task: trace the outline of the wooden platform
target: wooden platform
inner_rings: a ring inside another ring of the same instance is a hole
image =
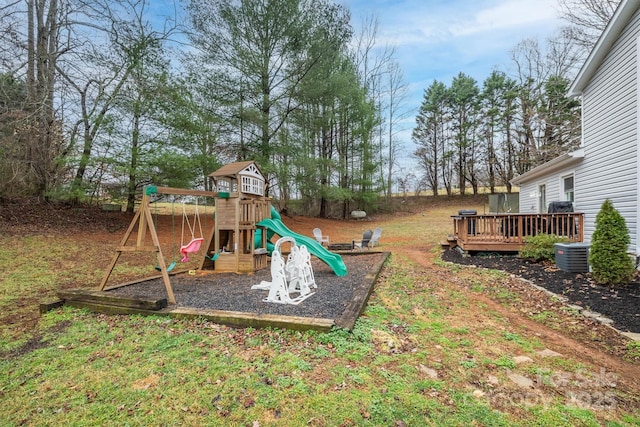
[[[579,213],[510,214],[453,215],[453,234],[449,235],[446,242],[441,242],[442,247],[459,247],[466,252],[482,251],[497,252],[517,252],[523,248],[526,238],[540,234],[553,234],[557,236],[566,238],[569,242],[582,242],[584,235],[584,215]]]
[[[87,309],[91,311],[112,314],[136,314],[166,316],[177,318],[204,318],[217,323],[238,327],[252,327],[256,328],[269,327],[283,328],[297,330],[313,330],[328,331],[335,327],[352,330],[357,319],[363,311],[384,263],[389,256],[389,252],[380,252],[380,258],[364,276],[351,279],[357,281],[351,299],[342,313],[335,318],[322,318],[275,314],[245,312],[226,310],[206,309],[168,304],[166,298],[155,298],[117,295],[111,290],[99,291],[92,289],[80,289],[66,290],[57,292],[58,301],[48,301],[40,305],[41,312],[45,312],[63,304],[74,307]],[[321,281],[318,286],[322,286]]]

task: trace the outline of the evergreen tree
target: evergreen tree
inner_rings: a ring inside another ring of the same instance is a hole
[[[494,70],[484,82],[480,98],[481,105],[479,137],[483,140],[483,156],[486,166],[486,177],[491,193],[495,193],[496,186],[503,185],[507,186],[507,191],[511,192],[509,181],[514,175],[515,150],[513,146],[513,139],[514,103],[516,82],[508,77],[504,72]]]
[[[635,271],[632,259],[627,253],[627,249],[630,242],[629,232],[624,219],[614,207],[612,202],[607,198],[596,217],[596,227],[592,237],[589,258],[593,276],[597,282],[604,284],[627,284],[632,278]]]
[[[558,76],[552,76],[545,82],[542,102],[537,112],[544,121],[544,131],[539,144],[539,151],[540,161],[546,162],[562,154],[577,149],[580,143],[580,101],[566,97],[570,82],[565,78]]]
[[[475,135],[477,124],[479,108],[479,96],[480,92],[476,80],[461,72],[453,79],[450,89],[451,122],[455,137],[456,158],[455,162],[460,193],[464,196],[466,183],[470,183],[474,194],[478,193],[480,182],[478,166],[479,162],[480,147]]]
[[[441,154],[446,150],[445,132],[447,111],[448,89],[444,83],[435,80],[425,92],[422,104],[416,118],[416,125],[412,134],[413,141],[420,147],[414,152],[413,156],[418,159],[420,165],[425,174],[426,179],[434,195],[438,195],[438,190],[442,184],[448,187],[445,183],[450,181],[441,171],[442,158]]]

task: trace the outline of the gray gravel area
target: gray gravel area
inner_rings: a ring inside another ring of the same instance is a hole
[[[311,259],[317,288],[314,294],[297,305],[281,304],[262,301],[268,296],[268,290],[252,290],[251,286],[264,281],[271,281],[270,267],[251,274],[245,275],[231,273],[199,272],[195,275],[179,274],[171,277],[172,287],[178,306],[183,307],[254,313],[334,319],[340,316],[352,299],[355,290],[364,285],[368,286],[367,276],[382,260],[386,254],[373,252],[362,254],[346,254],[342,256],[349,273],[345,276],[339,277],[325,264],[315,257]],[[137,296],[147,299],[162,298],[166,297],[166,292],[162,279],[158,279],[111,290],[115,294],[125,296]]]

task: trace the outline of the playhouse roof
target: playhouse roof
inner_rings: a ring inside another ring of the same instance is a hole
[[[213,178],[226,177],[235,177],[244,171],[249,171],[254,168],[251,167],[254,166],[257,171],[262,177],[264,180],[265,176],[255,162],[256,161],[245,161],[241,162],[236,162],[228,164],[211,173],[209,176]]]

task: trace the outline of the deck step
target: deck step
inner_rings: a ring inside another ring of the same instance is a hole
[[[457,241],[456,239],[447,239],[447,241],[442,241],[441,240],[440,245],[442,249],[450,249],[454,248],[458,246]]]

